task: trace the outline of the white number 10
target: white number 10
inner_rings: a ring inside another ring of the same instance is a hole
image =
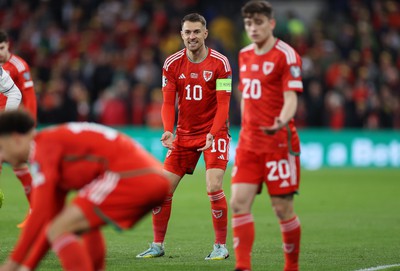
[[[193,89],[191,90],[191,84],[187,85],[185,89],[186,89],[187,93],[186,94],[186,100],[192,100],[192,99],[197,101],[202,100],[202,89],[201,85],[194,85]]]

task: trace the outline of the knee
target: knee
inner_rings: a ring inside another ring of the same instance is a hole
[[[246,201],[240,199],[236,197],[232,197],[230,201],[230,207],[231,209],[233,214],[239,214],[246,213],[250,212],[249,208],[247,208],[247,206]]]
[[[52,243],[60,236],[60,232],[57,228],[57,227],[54,222],[55,221],[51,221],[46,228],[46,234],[47,240],[51,243]]]
[[[273,209],[276,215],[280,221],[284,221],[289,219],[293,216],[292,212],[293,213],[290,207],[284,204],[275,204],[274,206],[273,204]]]

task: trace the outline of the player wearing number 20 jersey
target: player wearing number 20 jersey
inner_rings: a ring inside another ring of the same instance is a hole
[[[299,138],[294,123],[294,117],[297,109],[298,95],[303,89],[301,77],[301,59],[294,49],[286,43],[274,37],[273,31],[276,25],[274,14],[271,4],[264,0],[253,0],[247,2],[241,9],[246,32],[252,44],[242,49],[239,54],[239,89],[242,93],[242,126],[235,158],[235,163],[232,173],[231,203],[232,211],[232,224],[236,259],[235,270],[251,271],[251,253],[254,240],[254,221],[251,211],[251,207],[257,193],[265,182],[267,187],[273,209],[280,223],[285,261],[283,271],[299,271],[299,261],[301,228],[300,222],[294,210],[293,195],[299,188],[300,163],[299,154],[300,149]]]
[[[291,150],[295,152],[299,152],[299,140],[293,119],[289,120],[287,129],[282,129],[271,136],[267,136],[259,127],[273,125],[275,117],[278,117],[283,105],[283,92],[290,91],[302,92],[303,88],[301,78],[301,60],[298,54],[286,43],[278,39],[271,51],[263,55],[257,55],[254,51],[254,43],[240,50],[239,58],[240,78],[239,89],[242,93],[244,105],[242,124],[242,129],[240,135],[240,148],[257,152],[269,153],[287,149]]]

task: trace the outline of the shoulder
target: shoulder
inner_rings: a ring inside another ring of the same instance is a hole
[[[185,53],[185,49],[183,49],[173,54],[166,58],[165,63],[164,61],[163,69],[168,70],[172,64],[183,57]]]
[[[254,43],[250,44],[244,47],[240,50],[240,54],[248,52],[251,52],[254,48],[254,44],[252,44]]]
[[[221,64],[222,64],[226,72],[230,71],[231,69],[228,58],[222,54],[217,51],[210,48],[210,56],[213,60],[214,59]]]
[[[20,57],[16,55],[12,54],[9,60],[8,61],[11,65],[12,66],[19,72],[23,72],[24,71],[29,70],[29,68],[26,62]]]
[[[294,64],[298,62],[299,57],[296,51],[288,44],[281,40],[278,40],[276,43],[275,48],[281,53],[283,58],[285,59],[287,64],[290,65]]]

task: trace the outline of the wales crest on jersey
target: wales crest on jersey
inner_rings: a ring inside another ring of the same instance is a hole
[[[204,80],[208,82],[212,77],[213,73],[212,71],[203,71],[203,76]]]

